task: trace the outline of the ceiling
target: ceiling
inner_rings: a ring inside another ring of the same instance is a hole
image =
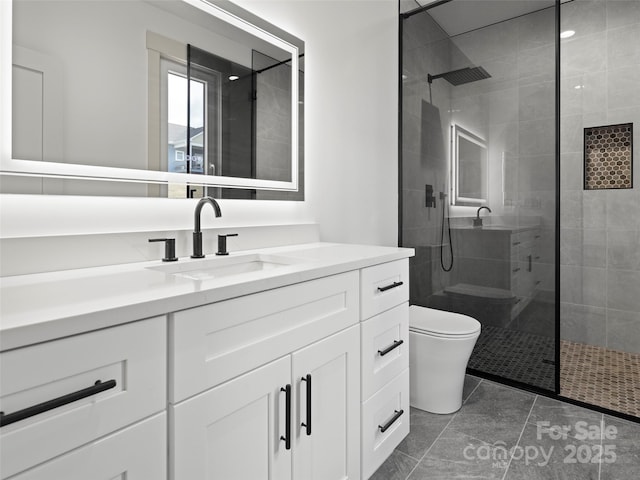
[[[553,6],[556,0],[454,0],[429,10],[429,13],[440,26],[451,36],[456,35],[489,25]],[[405,13],[440,0],[400,0],[400,13]]]

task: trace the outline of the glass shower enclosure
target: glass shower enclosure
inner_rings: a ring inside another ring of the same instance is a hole
[[[439,0],[420,7],[414,2],[401,2],[400,28],[401,118],[399,244],[416,249],[410,264],[412,304],[468,314],[481,322],[482,330],[468,366],[472,373],[635,420],[640,418],[640,197],[633,145],[640,132],[640,2],[617,0],[535,0],[531,1]]]
[[[482,331],[468,365],[471,371],[537,390],[556,392],[557,328],[556,250],[558,208],[556,187],[557,167],[556,77],[557,73],[557,6],[554,1],[508,2],[452,0],[404,13],[401,22],[401,112],[401,245],[415,248],[416,254],[411,263],[411,304],[467,314],[481,321]]]

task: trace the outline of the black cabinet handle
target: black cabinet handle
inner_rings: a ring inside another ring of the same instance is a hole
[[[390,352],[404,343],[404,341],[402,340],[397,340],[393,342],[393,344],[382,350],[378,350],[378,354],[381,356],[384,356]]]
[[[402,281],[398,281],[400,282],[395,282],[389,285],[382,287],[378,287],[378,291],[383,292],[400,286],[404,284],[403,283]]]
[[[306,382],[306,421],[300,424],[306,428],[306,435],[309,436],[311,435],[311,410],[312,406],[311,402],[312,388],[311,375],[307,374],[306,376],[301,378],[301,381]]]
[[[392,418],[384,425],[379,425],[378,428],[380,429],[381,433],[383,433],[388,429],[403,415],[404,411],[403,409],[399,410],[394,410],[394,414]]]
[[[104,382],[97,380],[94,385],[60,397],[8,414],[4,414],[4,412],[0,412],[0,427],[8,425],[25,419],[54,409],[97,394],[116,387],[116,380],[112,379]]]
[[[286,450],[291,450],[291,384],[287,384],[286,387],[280,389],[280,391],[284,391],[286,393],[285,400],[285,435],[280,437],[280,440],[285,440],[285,446]]]
[[[519,241],[515,242],[513,242],[513,245],[516,246],[521,244],[521,242]]]
[[[520,269],[519,267],[514,269],[513,268],[512,272],[515,273],[521,270]]]
[[[528,272],[532,272],[532,255],[528,255]]]

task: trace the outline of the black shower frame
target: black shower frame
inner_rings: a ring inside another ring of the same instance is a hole
[[[561,0],[555,0],[555,67],[555,125],[556,137],[555,142],[556,172],[555,199],[556,204],[555,215],[555,291],[554,299],[555,319],[554,325],[555,335],[555,383],[553,391],[500,376],[473,369],[467,367],[467,373],[499,383],[572,404],[612,416],[635,422],[640,424],[640,418],[596,405],[586,403],[560,395],[560,338],[560,218],[561,184],[560,180],[561,128],[560,124],[561,102],[560,94],[561,80],[560,68],[561,64],[560,34],[561,30]],[[403,47],[403,20],[412,16],[437,7],[454,0],[440,0],[404,13],[400,12],[400,0],[398,0],[399,12],[398,98],[398,245],[403,246],[403,166],[402,141],[403,101],[402,97]]]

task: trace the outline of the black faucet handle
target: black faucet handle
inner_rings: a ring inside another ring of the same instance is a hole
[[[175,238],[156,238],[154,239],[149,239],[148,242],[165,242],[165,255],[162,259],[163,262],[170,262],[179,260],[175,255]]]
[[[227,237],[235,237],[239,235],[236,233],[232,233],[234,234],[230,234],[218,235],[218,250],[215,255],[228,255],[229,253],[227,250]]]

